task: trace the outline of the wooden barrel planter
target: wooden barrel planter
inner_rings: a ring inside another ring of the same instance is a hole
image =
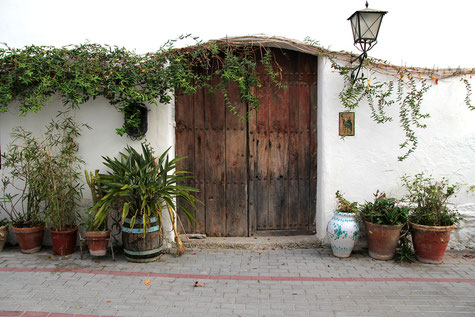
[[[143,224],[142,219],[137,219],[132,229],[130,226],[131,218],[125,218],[122,228],[122,240],[124,252],[127,260],[131,262],[140,262],[142,263],[155,261],[162,254],[163,248],[161,236],[161,230],[157,222],[157,218],[153,217],[150,220],[150,225],[145,236],[143,234]]]

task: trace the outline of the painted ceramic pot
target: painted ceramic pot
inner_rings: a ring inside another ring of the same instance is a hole
[[[351,253],[359,235],[359,226],[354,213],[346,213],[335,211],[334,215],[327,225],[327,236],[329,240],[333,253],[337,257],[349,257]]]

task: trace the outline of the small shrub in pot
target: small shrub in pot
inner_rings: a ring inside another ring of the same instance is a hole
[[[371,257],[380,260],[389,260],[394,258],[402,227],[406,223],[409,212],[409,208],[404,206],[397,206],[398,201],[394,198],[388,198],[384,192],[380,193],[379,190],[374,195],[374,201],[363,204],[360,209],[361,218],[364,220],[367,234],[369,253]]]
[[[411,205],[411,211],[409,216],[409,220],[414,249],[417,259],[422,262],[440,264],[443,260],[450,237],[450,233],[462,218],[458,212],[449,205],[449,199],[455,195],[459,188],[458,184],[450,184],[446,177],[440,180],[436,180],[430,176],[425,176],[423,172],[411,177],[406,175],[402,177],[403,185],[407,190],[406,201]]]

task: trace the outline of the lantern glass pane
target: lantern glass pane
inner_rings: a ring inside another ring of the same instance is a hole
[[[358,20],[359,14],[354,14],[351,18],[350,22],[351,22],[352,29],[354,41],[355,43],[359,40],[360,36],[359,31]]]
[[[366,40],[372,41],[376,40],[382,19],[382,13],[366,12],[360,12],[360,28],[361,26],[360,33],[361,31],[360,38]]]

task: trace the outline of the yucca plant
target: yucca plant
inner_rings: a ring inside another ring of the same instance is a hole
[[[174,223],[174,213],[176,209],[176,199],[188,203],[179,205],[188,219],[192,223],[196,221],[190,210],[195,208],[198,201],[191,193],[199,191],[193,187],[181,185],[185,179],[192,177],[190,172],[176,169],[176,165],[183,157],[170,160],[168,156],[168,149],[158,158],[154,157],[152,147],[146,143],[141,143],[142,153],[137,152],[134,148],[127,146],[124,152],[120,153],[119,158],[103,157],[105,166],[111,170],[106,174],[99,174],[99,178],[104,190],[104,196],[96,203],[91,212],[96,212],[94,225],[98,226],[103,223],[114,206],[119,206],[123,223],[126,218],[130,218],[130,226],[133,227],[137,219],[142,219],[144,235],[152,217],[156,216],[159,225],[161,225],[162,213],[162,207],[166,206]]]

